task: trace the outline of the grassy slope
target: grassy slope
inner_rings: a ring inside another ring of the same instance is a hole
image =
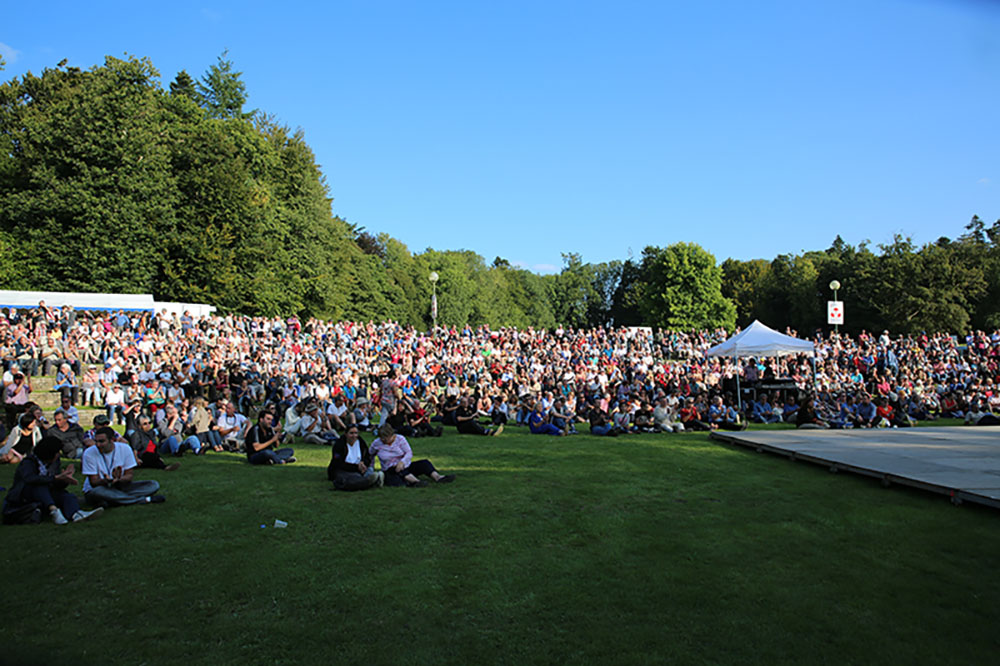
[[[230,454],[187,459],[178,473],[142,473],[160,480],[169,499],[165,505],[116,509],[92,525],[0,528],[8,565],[3,582],[7,659],[63,663],[329,663],[335,661],[491,663],[558,662],[794,662],[991,663],[998,651],[1000,514],[973,506],[953,507],[941,496],[897,488],[888,491],[868,479],[710,443],[704,435],[647,435],[615,439],[530,437],[515,429],[495,439],[452,436],[414,442],[416,453],[460,478],[450,486],[346,494],[330,492],[324,475],[329,449],[300,445],[300,463],[283,468],[252,468]],[[0,468],[0,485],[9,486],[13,469]],[[288,530],[270,528],[275,517],[289,522]]]

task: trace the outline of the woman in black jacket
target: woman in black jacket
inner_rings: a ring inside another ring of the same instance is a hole
[[[335,489],[352,491],[368,489],[375,486],[379,487],[383,486],[384,476],[382,471],[376,472],[373,467],[371,454],[367,445],[364,440],[360,438],[358,426],[352,424],[338,440],[333,444],[331,461],[327,469],[328,479],[333,482]]]
[[[5,498],[3,512],[5,517],[18,514],[20,510],[33,505],[48,512],[54,523],[58,525],[82,521],[99,516],[103,511],[102,507],[92,511],[82,511],[76,496],[66,491],[67,485],[79,483],[74,477],[75,467],[72,463],[60,471],[59,456],[62,449],[61,440],[46,435],[21,462],[16,470],[13,483]]]

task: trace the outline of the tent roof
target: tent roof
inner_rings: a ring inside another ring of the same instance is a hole
[[[815,345],[811,342],[780,333],[755,320],[751,325],[741,332],[722,343],[706,351],[706,356],[725,357],[778,356],[803,353],[815,354]]]

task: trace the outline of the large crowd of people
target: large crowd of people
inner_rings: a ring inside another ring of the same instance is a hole
[[[472,436],[496,436],[512,426],[537,435],[569,436],[581,431],[604,436],[689,430],[742,429],[749,423],[787,422],[814,428],[902,427],[943,416],[978,424],[1000,423],[1000,332],[976,331],[967,335],[864,333],[855,336],[816,333],[816,359],[805,356],[742,359],[712,358],[704,352],[727,337],[727,331],[657,332],[647,328],[535,329],[450,327],[423,332],[393,322],[369,323],[216,315],[197,317],[160,312],[90,311],[50,307],[43,302],[33,309],[0,311],[0,354],[4,360],[3,389],[6,422],[0,461],[19,463],[45,438],[57,438],[62,457],[82,459],[89,494],[100,490],[103,476],[88,475],[88,452],[101,443],[79,423],[78,405],[101,408],[95,429],[123,424],[133,466],[171,467],[160,457],[212,451],[240,452],[254,465],[294,463],[293,439],[334,446],[330,479],[345,490],[382,485],[387,479],[371,473],[371,450],[410,449],[406,439],[440,436],[446,426]],[[32,398],[32,376],[53,374],[62,401],[50,425]],[[391,481],[419,485],[418,475],[451,478],[421,464]],[[367,430],[397,444],[359,449],[358,438]],[[116,486],[132,482],[107,476]],[[337,452],[348,458],[335,465]]]

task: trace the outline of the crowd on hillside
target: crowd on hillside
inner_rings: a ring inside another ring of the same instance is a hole
[[[514,425],[538,435],[565,436],[582,431],[604,436],[657,432],[746,428],[748,423],[791,423],[804,428],[906,427],[920,420],[953,417],[975,425],[1000,424],[1000,332],[977,331],[962,337],[941,333],[913,335],[815,335],[816,355],[742,359],[712,358],[704,352],[727,338],[727,331],[655,332],[648,328],[540,329],[440,328],[428,334],[393,322],[368,323],[234,316],[92,311],[48,307],[43,301],[36,309],[0,311],[0,352],[4,361],[3,388],[6,420],[0,427],[0,462],[20,463],[4,506],[4,521],[33,505],[47,504],[55,523],[77,522],[98,515],[102,506],[164,501],[156,481],[132,481],[136,467],[173,470],[179,463],[163,460],[190,452],[227,451],[243,453],[251,464],[295,463],[293,440],[333,445],[328,476],[337,488],[351,490],[386,484],[415,486],[452,481],[426,460],[414,460],[407,438],[440,436],[446,426],[468,435],[496,436]],[[60,403],[50,423],[33,397],[32,376],[53,374]],[[67,487],[76,482],[74,462],[62,468],[60,458],[81,460],[85,496],[98,510],[83,511]],[[80,424],[80,406],[96,407],[88,424]],[[360,435],[368,430],[378,433],[370,448]],[[123,425],[124,435],[108,426]]]
[[[108,421],[121,423],[147,417],[160,452],[237,449],[265,405],[283,428],[283,439],[294,435],[313,442],[332,442],[352,423],[365,431],[387,422],[408,437],[437,436],[446,425],[468,434],[495,435],[503,426],[525,426],[533,433],[561,436],[585,429],[596,434],[743,428],[749,422],[792,422],[803,427],[903,426],[944,415],[989,424],[1000,407],[999,334],[979,331],[960,337],[939,333],[904,336],[888,334],[816,335],[816,360],[806,356],[733,360],[707,357],[704,351],[728,337],[724,330],[655,333],[647,328],[542,329],[441,328],[430,334],[391,322],[368,323],[233,316],[193,316],[166,313],[86,311],[49,307],[43,302],[33,309],[0,311],[0,353],[5,361],[6,459],[26,449],[14,441],[25,414],[36,414],[39,428],[51,428],[30,398],[31,376],[54,373],[64,401],[54,420],[75,423],[78,403],[104,408]],[[761,390],[781,377],[794,381],[794,390]],[[63,449],[67,455],[79,454],[79,437]],[[737,400],[737,375],[744,392]]]

